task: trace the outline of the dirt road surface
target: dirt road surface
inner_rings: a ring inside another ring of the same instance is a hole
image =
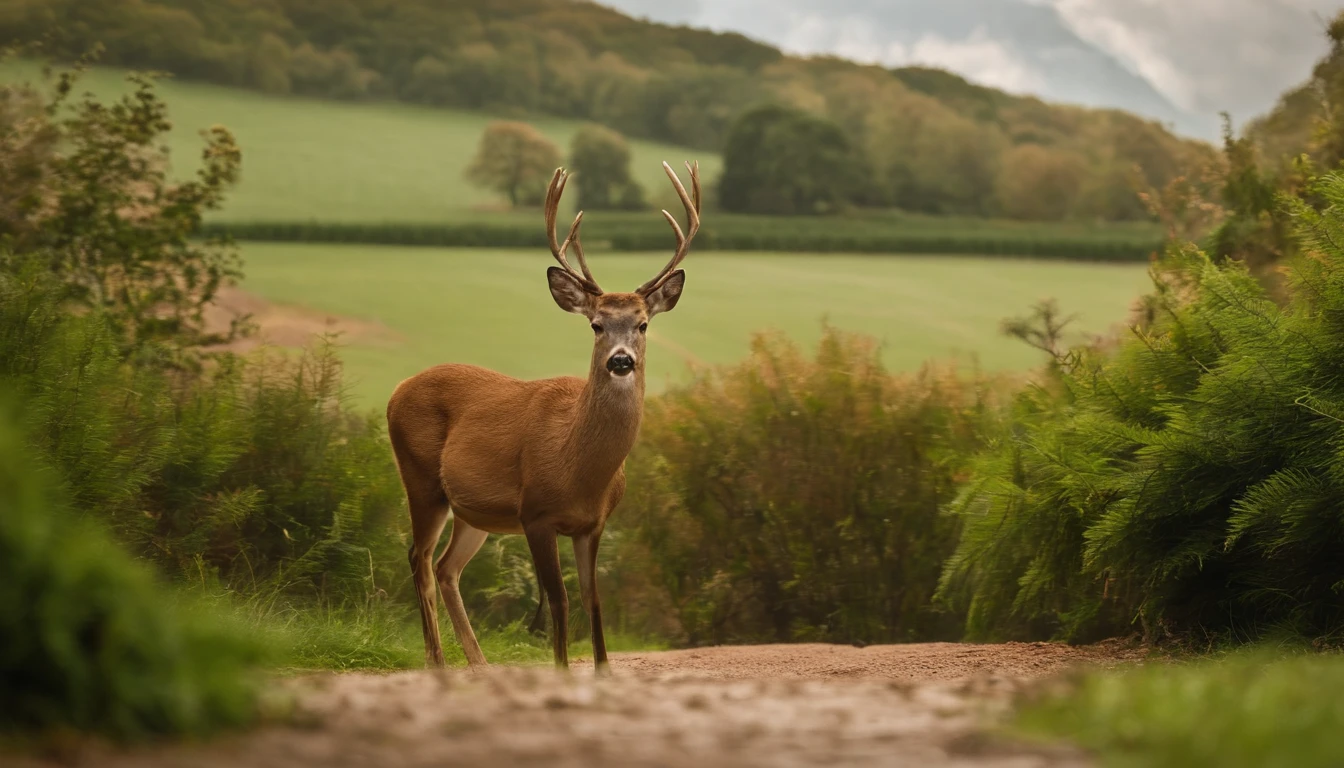
[[[1026,768],[1091,765],[1085,755],[1066,749],[1016,744],[990,733],[1022,686],[1078,666],[1113,666],[1137,661],[1141,652],[1121,645],[1074,647],[1042,643],[993,645],[933,644],[858,647],[826,645],[721,647],[667,652],[614,654],[612,677],[595,681],[590,660],[566,676],[543,667],[409,672],[390,674],[322,674],[284,681],[294,695],[294,710],[284,723],[202,744],[144,748],[122,753],[89,749],[62,758],[62,765],[223,767],[228,766],[393,766],[397,768],[487,766],[726,768],[730,766],[898,766]]]

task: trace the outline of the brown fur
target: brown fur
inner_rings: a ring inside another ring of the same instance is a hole
[[[569,377],[523,381],[475,366],[450,364],[433,367],[399,384],[387,410],[389,433],[410,506],[414,540],[409,555],[419,590],[428,663],[444,663],[428,564],[452,508],[455,529],[462,524],[489,533],[527,535],[552,612],[553,645],[558,665],[566,663],[568,603],[560,581],[556,534],[575,538],[576,551],[594,562],[580,564],[584,582],[592,579],[597,545],[608,518],[625,493],[623,463],[638,434],[645,389],[645,333],[638,328],[648,322],[650,303],[659,308],[676,303],[659,292],[647,300],[636,294],[605,294],[575,308],[604,328],[595,338],[588,379]],[[464,616],[456,617],[457,574],[446,567],[452,541],[434,569],[459,638],[471,663],[485,663]],[[593,620],[594,647],[600,663],[606,662],[595,584],[583,597]],[[635,370],[624,379],[607,372],[606,361],[617,351],[628,351],[635,359]],[[678,293],[682,280],[672,283]]]
[[[418,596],[428,664],[444,664],[434,594],[441,594],[469,665],[486,664],[459,595],[459,574],[490,533],[526,535],[544,598],[551,608],[553,653],[557,666],[567,667],[568,603],[559,561],[557,535],[572,538],[583,598],[590,620],[597,673],[606,671],[607,659],[596,580],[596,555],[606,521],[625,493],[624,461],[638,434],[645,390],[646,329],[650,317],[676,307],[686,274],[678,268],[699,225],[700,192],[697,168],[691,167],[694,200],[688,195],[667,164],[663,164],[688,212],[689,236],[669,216],[678,246],[667,266],[634,293],[604,293],[592,278],[578,240],[582,212],[577,216],[563,245],[556,241],[555,218],[567,175],[557,169],[546,197],[545,214],[552,254],[560,265],[546,273],[553,298],[561,308],[588,318],[595,336],[588,378],[564,377],[525,382],[471,365],[438,365],[400,383],[386,410],[390,437],[409,503],[413,541],[408,554]],[[451,510],[454,520],[449,544],[436,563],[430,562]],[[570,266],[565,254],[572,245],[582,272]]]

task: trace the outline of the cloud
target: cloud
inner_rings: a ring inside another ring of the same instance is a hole
[[[1149,0],[1032,0],[1038,4],[1051,6],[1078,36],[1106,52],[1146,79],[1176,105],[1193,112],[1229,111],[1243,120],[1267,109],[1280,92],[1308,77],[1313,62],[1325,53],[1324,21],[1342,8],[1339,0],[1181,0],[1172,3]]]
[[[1045,77],[1016,52],[1001,42],[990,37],[986,28],[982,26],[976,28],[969,37],[962,40],[948,40],[936,35],[925,35],[913,46],[907,63],[937,66],[960,73],[977,82],[1015,93],[1038,93],[1045,87]]]
[[[863,17],[854,14],[831,19],[816,13],[793,13],[789,31],[780,44],[784,50],[799,54],[831,54],[861,62],[893,67],[912,65],[934,66],[957,72],[976,82],[1017,93],[1037,92],[1046,85],[1043,76],[1024,58],[1003,42],[992,38],[984,25],[977,26],[964,38],[946,37],[937,33],[925,33],[911,44],[879,35],[878,27]]]
[[[700,0],[608,0],[602,4],[618,9],[631,16],[669,24],[689,24],[696,21],[700,16],[702,9]]]
[[[1270,109],[1280,93],[1308,78],[1313,63],[1325,53],[1324,22],[1344,8],[1344,0],[598,0],[633,13],[744,34],[801,54],[832,54],[883,65],[928,64],[947,68],[980,83],[1068,102],[1122,106],[1165,120],[1184,121],[1185,129],[1203,133],[1221,111],[1229,111],[1239,123]]]

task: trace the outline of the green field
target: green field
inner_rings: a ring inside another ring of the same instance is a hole
[[[197,168],[201,130],[222,124],[234,132],[243,152],[243,176],[222,210],[207,217],[215,225],[234,225],[240,239],[458,245],[521,245],[518,234],[497,243],[441,235],[407,236],[402,228],[473,225],[536,233],[536,210],[507,211],[501,199],[466,183],[462,175],[492,115],[391,103],[360,103],[293,97],[274,97],[246,90],[168,79],[158,85],[174,126],[168,142],[175,175],[182,177]],[[1162,236],[1152,222],[1029,222],[921,215],[895,211],[869,211],[842,217],[765,217],[715,214],[706,218],[705,239],[722,241],[727,249],[1030,254],[1069,258],[1116,258],[1106,248],[1121,245],[1126,260],[1142,260]],[[662,161],[699,160],[706,185],[713,185],[722,163],[716,153],[632,140],[632,169],[652,204],[678,211],[680,207],[660,165]],[[620,233],[639,235],[634,251],[666,235],[657,213],[604,212],[588,221],[589,241]],[[124,71],[96,68],[83,75],[78,88],[105,99],[129,91]],[[564,152],[581,122],[541,116],[524,118],[555,140]],[[0,62],[0,82],[35,82],[40,68],[31,61]],[[262,225],[305,223],[360,226],[363,231],[279,233]]]
[[[687,260],[687,289],[676,311],[654,319],[650,331],[650,386],[654,391],[686,375],[686,362],[729,363],[744,357],[753,331],[774,328],[809,346],[819,338],[823,318],[840,328],[869,334],[883,341],[885,361],[894,370],[910,370],[931,359],[956,358],[989,370],[1022,369],[1041,363],[1039,352],[998,335],[1000,319],[1022,313],[1039,298],[1056,297],[1065,310],[1079,313],[1077,331],[1100,331],[1124,319],[1129,303],[1148,285],[1144,266],[1105,265],[955,257],[887,257],[696,253]],[[350,338],[344,355],[357,397],[371,405],[383,403],[399,380],[437,362],[478,363],[523,378],[585,373],[592,344],[585,320],[559,311],[548,294],[544,273],[552,261],[548,252],[246,243],[246,288],[268,300],[383,324],[394,338]],[[607,290],[631,290],[662,266],[667,254],[597,254],[592,260],[595,274]]]
[[[251,91],[168,79],[157,87],[175,126],[169,143],[177,175],[196,169],[201,145],[199,131],[221,124],[232,130],[243,152],[243,179],[218,219],[236,221],[304,221],[417,222],[458,221],[471,217],[473,209],[500,206],[501,200],[464,182],[463,173],[486,126],[497,116],[392,103],[354,103],[292,97],[273,97]],[[652,202],[670,206],[676,198],[659,164],[665,160],[679,167],[682,160],[699,160],[705,178],[717,177],[721,159],[715,154],[632,139],[632,170]],[[105,98],[129,91],[123,72],[96,68],[83,76],[78,88]],[[546,117],[525,118],[567,152],[569,140],[582,122]],[[0,63],[0,82],[34,81],[40,67],[30,62]]]

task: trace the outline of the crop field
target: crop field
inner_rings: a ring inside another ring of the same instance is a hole
[[[746,355],[753,332],[777,329],[801,344],[815,345],[824,322],[879,338],[891,370],[914,370],[927,360],[952,359],[990,371],[1026,369],[1041,362],[1039,353],[999,335],[1000,320],[1023,313],[1037,300],[1054,296],[1065,311],[1079,313],[1074,332],[1099,332],[1124,319],[1130,303],[1148,285],[1145,267],[942,256],[885,257],[696,252],[687,260],[687,289],[676,310],[650,323],[649,380],[651,392],[687,376],[688,364],[734,362]],[[343,338],[344,355],[356,397],[369,405],[382,405],[399,380],[441,361],[475,363],[523,378],[585,374],[592,343],[584,320],[559,311],[549,296],[544,275],[552,260],[546,251],[249,243],[243,249],[247,277],[244,288],[270,302],[357,321],[359,330]],[[591,259],[596,276],[607,290],[631,290],[661,267],[668,253],[616,254],[599,252]]]

